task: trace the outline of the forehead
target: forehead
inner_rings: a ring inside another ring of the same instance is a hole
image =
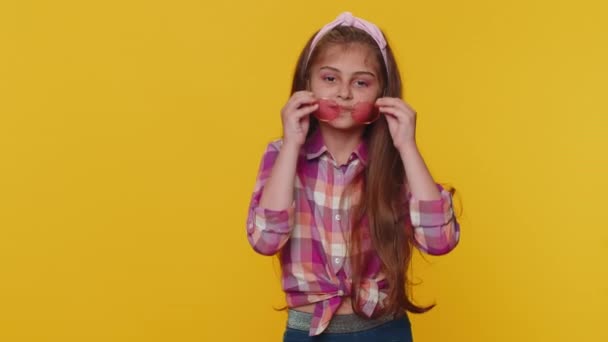
[[[372,48],[367,45],[360,43],[350,43],[346,44],[332,44],[324,47],[322,51],[320,51],[312,66],[313,67],[333,66],[339,69],[359,69],[363,70],[370,69],[376,71],[379,69],[380,64]]]

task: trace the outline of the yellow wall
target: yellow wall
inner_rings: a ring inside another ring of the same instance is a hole
[[[5,1],[0,2],[0,341],[280,341],[285,316],[271,308],[282,304],[276,260],[254,254],[246,240],[244,220],[261,152],[267,141],[280,135],[279,110],[286,100],[296,56],[311,33],[346,9],[380,24],[388,32],[404,74],[407,100],[419,111],[419,145],[436,179],[458,187],[463,205],[461,246],[446,257],[415,258],[414,277],[425,282],[414,293],[421,304],[439,303],[433,312],[412,318],[416,341],[608,341],[608,221],[606,217],[608,158],[606,81],[608,77],[608,5],[600,0],[432,1],[240,1],[237,8],[233,1]]]

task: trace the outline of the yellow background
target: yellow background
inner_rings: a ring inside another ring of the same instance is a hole
[[[280,135],[279,111],[287,98],[296,57],[311,33],[345,9],[379,24],[387,33],[403,72],[407,100],[418,112],[418,143],[437,181],[455,185],[463,202],[461,245],[445,257],[416,257],[413,269],[418,303],[438,303],[430,313],[412,317],[415,341],[608,341],[608,222],[606,214],[608,159],[606,84],[608,77],[608,5],[601,0],[431,1],[45,1],[5,0],[0,3],[0,341],[280,341],[286,314],[272,310],[283,304],[275,259],[256,255],[247,244],[244,222],[260,156],[267,141]]]

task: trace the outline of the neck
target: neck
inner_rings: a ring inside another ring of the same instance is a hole
[[[324,142],[329,152],[338,163],[340,165],[346,164],[351,154],[358,146],[361,143],[362,137],[365,127],[357,127],[350,130],[345,130],[337,129],[327,125],[320,124],[318,128],[322,134]]]

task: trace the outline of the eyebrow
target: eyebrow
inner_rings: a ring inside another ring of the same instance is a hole
[[[374,73],[367,71],[356,71],[358,72],[354,72],[353,75],[359,75],[364,74],[369,75],[375,78],[376,78],[376,75]],[[342,72],[338,69],[330,66],[324,66],[320,68],[320,70],[327,69],[340,73]]]

